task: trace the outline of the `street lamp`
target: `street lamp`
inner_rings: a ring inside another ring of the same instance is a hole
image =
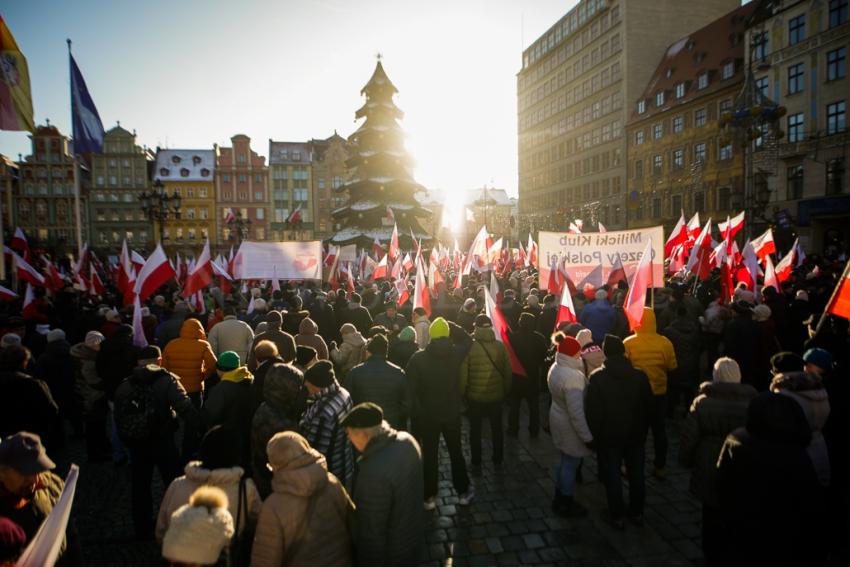
[[[164,239],[164,225],[169,216],[176,220],[181,219],[181,209],[182,199],[175,188],[173,195],[168,195],[161,180],[156,180],[150,192],[143,191],[139,193],[138,198],[141,203],[143,211],[151,222],[159,222],[159,242],[162,243]]]

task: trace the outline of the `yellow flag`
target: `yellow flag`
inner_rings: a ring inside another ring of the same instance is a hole
[[[0,130],[29,131],[34,131],[35,127],[28,69],[26,59],[20,49],[2,17],[0,15]]]

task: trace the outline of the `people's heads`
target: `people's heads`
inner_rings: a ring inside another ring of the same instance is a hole
[[[778,293],[776,289],[772,286],[765,286],[762,290],[762,295],[766,300],[771,301],[778,297]]]
[[[362,301],[362,299],[361,295],[355,292],[353,292],[350,297],[350,302],[353,304],[360,305]]]
[[[353,324],[349,323],[344,323],[340,328],[340,333],[344,340],[346,335],[357,333],[357,328]]]
[[[395,302],[387,302],[385,305],[385,313],[390,319],[394,318],[397,314],[397,306]]]
[[[268,459],[268,468],[272,471],[285,470],[291,467],[303,467],[306,463],[319,462],[324,468],[326,462],[324,456],[309,445],[306,439],[298,433],[293,431],[285,431],[274,434],[265,446]]]
[[[263,386],[263,400],[273,408],[284,413],[288,418],[298,420],[297,410],[299,395],[305,383],[304,374],[297,368],[290,364],[274,363],[268,371]]]
[[[410,326],[406,326],[399,332],[398,337],[399,341],[404,342],[416,342],[416,332],[414,327]]]
[[[537,295],[535,294],[529,294],[526,299],[526,302],[529,307],[535,308],[539,306],[539,299]]]
[[[387,335],[391,334],[390,333],[389,329],[382,325],[372,325],[367,332],[367,338],[371,338],[379,334]]]
[[[61,329],[52,329],[47,333],[46,338],[47,343],[57,342],[66,340],[66,336],[65,332]]]
[[[607,359],[608,358],[625,355],[625,347],[622,339],[616,335],[606,334],[603,340],[602,349]]]
[[[20,345],[13,345],[3,348],[0,352],[0,370],[13,371],[25,371],[30,363],[31,355],[29,349]]]
[[[9,519],[4,517],[0,517],[0,566],[4,566],[13,567],[18,559],[25,549],[27,541],[26,534],[21,526]]]
[[[558,332],[553,337],[553,341],[556,347],[557,353],[570,357],[577,357],[580,355],[581,347],[580,343],[573,337],[560,332]]]
[[[755,304],[755,295],[752,291],[744,289],[735,293],[739,304],[742,302],[752,306]]]
[[[382,358],[386,358],[388,350],[388,341],[386,335],[382,334],[376,334],[368,340],[366,347],[367,352],[369,357],[376,356]]]
[[[114,309],[111,309],[105,313],[105,321],[113,323],[121,323],[121,317],[118,311]]]
[[[137,359],[137,365],[140,366],[155,365],[159,366],[161,363],[161,351],[159,347],[154,345],[149,345],[144,347],[138,352]]]
[[[255,298],[254,301],[254,311],[260,313],[265,313],[267,309],[267,303],[265,299],[261,298]]]
[[[487,315],[482,313],[477,315],[474,321],[474,326],[476,329],[487,328],[492,328],[492,321]]]
[[[279,353],[277,345],[273,341],[267,340],[260,340],[254,348],[254,355],[257,361],[261,363],[269,359],[277,357]]]
[[[236,314],[236,310],[234,306],[230,304],[228,304],[223,307],[222,312],[224,316],[235,316]]]
[[[807,291],[801,289],[796,292],[795,296],[795,300],[808,302],[809,301],[809,297]]]
[[[216,425],[209,429],[202,438],[199,450],[199,458],[203,467],[210,470],[231,468],[239,465],[241,440],[236,430],[220,425]]]
[[[334,369],[332,363],[326,360],[320,360],[306,371],[304,375],[305,385],[311,394],[315,394],[332,385],[336,381]]]
[[[228,509],[228,498],[224,491],[214,486],[204,485],[194,491],[188,503],[177,509],[172,515],[162,543],[162,554],[165,559],[173,563],[189,565],[213,565],[217,563],[223,549],[228,545],[235,532],[233,519]]]
[[[810,348],[803,354],[804,368],[805,372],[821,376],[833,369],[833,358],[830,352],[822,348]]]
[[[795,353],[787,351],[783,351],[772,356],[770,360],[772,374],[777,374],[798,371],[802,371],[805,363],[801,356]]]
[[[302,368],[307,368],[317,361],[317,352],[315,348],[303,345],[299,345],[296,349],[296,356],[295,363]]]
[[[0,341],[0,348],[4,349],[11,346],[22,346],[22,341],[20,336],[11,332],[4,335]]]
[[[536,318],[532,313],[525,312],[520,315],[518,322],[518,325],[521,330],[526,331],[534,331],[537,326],[537,322]]]
[[[593,342],[592,332],[588,329],[583,329],[577,333],[575,338],[578,341],[582,348]]]
[[[159,307],[164,307],[166,304],[166,300],[164,296],[160,295],[156,295],[153,300],[154,305],[158,306]]]
[[[8,333],[17,334],[20,338],[24,338],[26,335],[26,324],[23,318],[19,316],[13,316],[8,319],[7,325],[7,329]]]
[[[771,309],[767,305],[763,304],[756,305],[753,309],[753,320],[757,322],[764,322],[769,320],[771,316]]]
[[[600,301],[607,301],[608,297],[608,292],[604,289],[600,289],[595,292],[595,300]]]
[[[474,311],[476,307],[476,303],[474,299],[472,298],[466,298],[463,304],[463,309],[468,312],[470,312]]]
[[[555,295],[551,294],[546,294],[543,299],[544,307],[551,307],[555,305],[556,299],[557,299]]]
[[[241,366],[241,361],[238,353],[234,351],[225,351],[218,356],[216,363],[216,368],[220,375],[227,372],[233,371]]]
[[[568,336],[572,337],[576,337],[577,335],[584,327],[578,323],[563,323],[559,326],[559,330]]]
[[[789,396],[771,392],[763,392],[751,400],[748,407],[747,414],[746,429],[750,434],[759,439],[785,444],[792,444],[801,447],[805,447],[811,442],[811,430],[807,419],[800,403]]]
[[[739,365],[734,359],[727,357],[720,357],[714,363],[712,377],[714,382],[733,383],[741,383],[741,373]]]
[[[416,307],[413,311],[414,319],[416,319],[420,318],[427,317],[427,313],[424,308],[420,307]]]
[[[429,325],[429,335],[432,340],[447,338],[450,336],[450,328],[447,321],[443,317],[438,317]]]
[[[353,446],[361,453],[365,450],[368,444],[375,435],[380,431],[383,421],[383,412],[381,407],[371,402],[365,402],[355,406],[341,418],[340,425],[344,427]]]
[[[31,499],[37,488],[39,474],[54,469],[55,465],[48,456],[39,436],[28,432],[20,432],[4,438],[0,442],[0,484],[5,491],[21,499]]]

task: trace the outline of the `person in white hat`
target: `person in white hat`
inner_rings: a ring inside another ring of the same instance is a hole
[[[229,543],[235,532],[233,518],[228,509],[228,498],[220,488],[209,486],[202,486],[195,491],[189,499],[189,503],[177,509],[171,517],[168,529],[163,539],[162,556],[174,565],[215,565],[218,561],[222,551]]]

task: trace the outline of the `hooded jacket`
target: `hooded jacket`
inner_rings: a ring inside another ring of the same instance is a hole
[[[235,315],[229,315],[209,330],[209,342],[213,351],[217,356],[222,353],[228,351],[232,351],[237,353],[242,361],[247,360],[254,338],[254,333],[250,326],[246,323],[237,319]]]
[[[614,323],[614,310],[607,299],[596,299],[585,306],[581,311],[579,318],[579,322],[585,327],[591,330],[594,342],[601,344],[604,339],[606,333],[610,333]]]
[[[293,336],[281,330],[277,323],[269,323],[268,329],[262,333],[256,334],[250,352],[247,365],[249,370],[253,372],[258,367],[258,362],[254,354],[254,350],[259,342],[263,340],[268,340],[272,342],[277,346],[279,355],[285,362],[290,363],[294,361],[296,356],[296,345]]]
[[[248,458],[250,451],[250,440],[249,436],[253,414],[252,385],[253,377],[244,365],[221,375],[221,381],[211,389],[202,409],[206,428],[218,425],[237,431],[243,440],[243,464],[248,465]]]
[[[78,343],[71,347],[70,353],[77,365],[77,372],[75,390],[82,403],[83,414],[87,415],[91,413],[96,403],[105,397],[105,386],[98,374],[96,362],[99,353],[84,343]]]
[[[132,342],[133,331],[131,325],[120,325],[113,335],[102,342],[100,350],[96,360],[97,373],[103,382],[109,399],[113,397],[115,390],[124,378],[131,374],[137,363],[137,354],[139,350]]]
[[[561,452],[574,457],[582,457],[590,455],[592,451],[585,445],[594,439],[586,419],[584,407],[584,394],[587,382],[584,373],[584,364],[581,358],[558,353],[555,362],[550,368],[547,379],[548,387],[553,401],[549,411],[549,422],[553,445]]]
[[[256,530],[252,552],[252,567],[315,566],[347,567],[352,564],[351,541],[347,526],[354,512],[353,504],[339,480],[327,470],[324,456],[314,449],[299,435],[288,432],[271,440],[267,448],[270,462],[273,468],[272,493],[262,505]],[[296,551],[287,553],[287,547],[296,546]]]
[[[471,342],[466,334],[467,340],[463,345],[455,345],[449,337],[433,339],[425,349],[415,352],[410,359],[405,370],[410,384],[412,400],[412,417],[429,420],[438,423],[450,423],[459,418],[462,408],[460,384],[460,370]]]
[[[656,321],[654,312],[650,307],[645,307],[642,324],[635,331],[635,335],[624,340],[626,355],[634,367],[643,371],[648,377],[654,395],[665,395],[667,391],[667,374],[677,368],[677,361],[673,346],[669,339],[658,334],[656,330]]]
[[[382,408],[385,420],[395,429],[406,430],[410,407],[408,382],[403,370],[397,366],[385,360],[382,356],[373,354],[369,359],[352,369],[345,378],[344,385],[351,395],[353,406],[365,402],[373,402]]]
[[[306,346],[311,347],[317,351],[317,360],[329,360],[329,354],[327,345],[323,337],[318,334],[318,325],[309,317],[305,317],[300,322],[298,329],[298,333],[294,338],[296,346]]]
[[[179,337],[169,342],[162,354],[162,366],[179,377],[186,391],[190,393],[203,391],[203,382],[215,372],[216,357],[207,341],[202,325],[197,319],[188,319],[183,322]]]
[[[500,342],[496,341],[494,330],[488,326],[474,330],[474,341],[460,368],[460,387],[461,395],[473,401],[480,402],[494,402],[502,400],[510,392],[512,381],[512,372],[510,360],[506,347]]]
[[[536,388],[538,384],[549,347],[549,343],[543,335],[536,331],[537,321],[532,317],[521,315],[519,321],[519,330],[509,334],[509,341],[520,363],[526,372],[529,385]]]
[[[330,352],[331,359],[337,368],[341,377],[345,376],[349,370],[363,361],[365,352],[366,341],[361,333],[354,328],[352,324],[349,323],[342,326],[342,342],[337,349]]]
[[[644,443],[654,400],[646,374],[634,368],[628,359],[620,354],[606,358],[602,366],[591,374],[585,396],[585,415],[591,432],[598,448],[620,448]]]
[[[324,455],[327,460],[326,468],[348,486],[354,474],[353,459],[353,449],[344,428],[338,424],[342,416],[352,408],[351,397],[347,391],[335,382],[312,397],[315,399],[305,412],[300,422],[300,430],[310,445]]]

